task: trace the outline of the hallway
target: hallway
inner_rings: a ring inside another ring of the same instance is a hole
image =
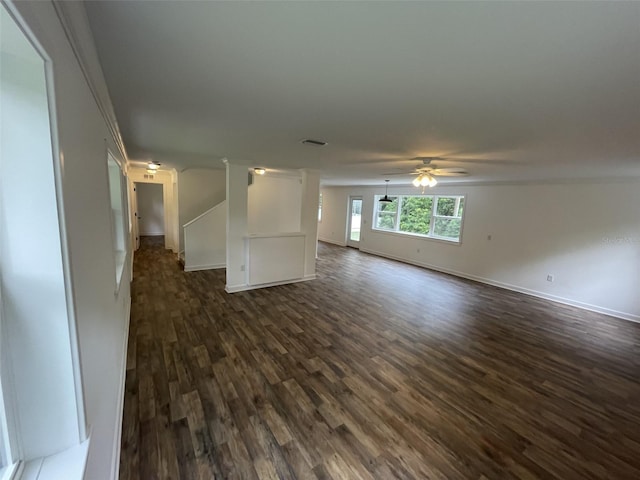
[[[639,478],[640,470],[640,325],[507,291],[323,243],[319,244],[318,280],[230,295],[224,292],[224,270],[185,273],[157,237],[149,237],[135,255],[120,476],[121,480],[262,478],[406,479],[555,478],[564,480],[596,478]]]

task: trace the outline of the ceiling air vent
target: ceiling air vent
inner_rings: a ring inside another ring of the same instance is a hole
[[[326,146],[327,144],[327,142],[310,139],[306,139],[301,141],[301,143],[309,145],[322,146]]]

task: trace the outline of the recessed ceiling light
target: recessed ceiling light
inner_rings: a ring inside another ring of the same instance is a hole
[[[258,175],[264,175],[266,173],[266,169],[261,167],[258,167],[253,169],[254,173]]]
[[[310,139],[306,139],[301,141],[301,143],[308,145],[321,146],[326,146],[327,144],[327,142],[317,140]]]

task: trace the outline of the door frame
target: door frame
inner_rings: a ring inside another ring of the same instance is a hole
[[[135,183],[145,183],[162,184],[163,188],[163,198],[165,229],[165,248],[171,250],[175,253],[178,253],[178,212],[176,172],[162,170],[153,175],[146,174],[146,169],[133,167],[128,170],[128,177],[132,183],[131,190]],[[131,216],[134,213],[130,212]]]
[[[353,203],[354,200],[359,200],[363,203],[363,195],[350,195],[348,198],[347,223],[346,242],[345,242],[348,247],[356,248],[359,249],[360,241],[357,241],[351,240],[352,219]],[[360,239],[362,235],[362,222],[361,220]],[[361,215],[362,218],[362,212]]]

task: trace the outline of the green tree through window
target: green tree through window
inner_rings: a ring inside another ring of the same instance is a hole
[[[377,208],[377,217],[374,228],[388,230],[395,230],[396,226],[396,218],[398,203],[398,197],[390,197],[394,201],[390,202],[379,202],[379,198],[376,198]]]
[[[465,200],[463,196],[442,196],[422,195],[420,196],[401,196],[391,197],[393,202],[379,202],[380,196],[375,196],[376,206],[374,217],[374,229],[425,236],[454,241],[459,241],[461,232]]]
[[[422,197],[404,197],[402,203],[400,222],[400,231],[410,233],[414,233],[426,235],[429,233],[430,227],[433,198],[424,196]]]

